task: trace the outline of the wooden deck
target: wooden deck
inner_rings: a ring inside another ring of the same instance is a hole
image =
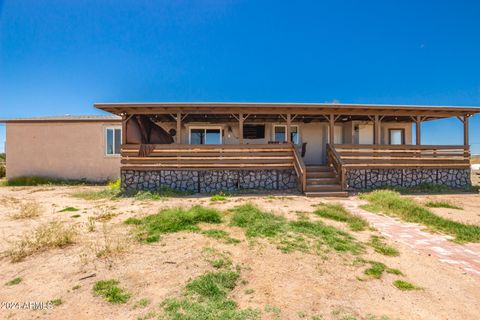
[[[291,144],[266,144],[198,145],[179,145],[175,144],[167,145],[153,145],[153,149],[149,155],[145,157],[139,157],[140,145],[127,144],[122,146],[121,156],[122,155],[121,165],[122,169],[138,169],[148,170],[155,169],[183,169],[187,170],[204,169],[223,169],[244,170],[267,169],[294,169],[294,151]]]
[[[307,185],[308,169],[296,148],[291,144],[261,144],[183,145],[176,144],[160,145],[150,145],[151,150],[148,156],[139,156],[141,146],[137,144],[122,144],[121,156],[122,154],[121,166],[123,170],[196,170],[260,170],[271,169],[276,170],[293,169],[297,173],[299,190],[303,192],[308,191],[311,186],[311,180]],[[468,146],[387,145],[365,145],[343,144],[331,145],[327,143],[327,166],[332,168],[335,174],[342,191],[346,191],[346,169],[388,169],[411,168],[468,168],[470,164],[470,152]]]

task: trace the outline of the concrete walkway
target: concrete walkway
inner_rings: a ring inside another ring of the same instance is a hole
[[[476,275],[480,278],[480,244],[457,244],[449,240],[453,237],[443,235],[430,233],[422,231],[425,227],[418,224],[404,222],[392,217],[374,214],[359,208],[364,202],[354,199],[343,202],[345,207],[352,213],[360,216],[364,218],[382,234],[416,250],[422,251],[438,258],[441,262],[460,267],[467,272]]]

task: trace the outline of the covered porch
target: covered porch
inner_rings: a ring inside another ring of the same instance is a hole
[[[114,103],[110,104],[95,104],[96,107],[122,116],[122,178],[128,179],[126,172],[144,172],[156,182],[142,180],[141,184],[147,188],[167,185],[200,192],[210,192],[223,189],[230,191],[236,189],[284,189],[296,187],[301,191],[313,195],[317,193],[345,194],[346,190],[360,190],[391,184],[405,185],[421,181],[433,183],[446,183],[458,188],[470,182],[466,177],[469,166],[469,117],[478,112],[478,108],[432,107],[376,105],[216,103]],[[463,125],[464,144],[453,146],[421,145],[421,123],[449,117],[456,117]],[[207,188],[201,186],[207,180],[212,181]],[[412,141],[413,126],[416,140]]]

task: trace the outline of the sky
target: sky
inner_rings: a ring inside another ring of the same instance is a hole
[[[305,1],[217,0],[191,1],[53,0],[49,1],[27,0],[0,0],[0,118],[74,114],[102,114],[92,106],[94,102],[226,101],[239,102],[321,102],[480,106],[480,1],[409,1],[367,1]],[[456,118],[425,123],[422,128],[422,144],[463,144],[463,127]],[[480,114],[471,120],[470,141],[474,153],[480,153]],[[0,126],[0,153],[4,147],[5,127]]]

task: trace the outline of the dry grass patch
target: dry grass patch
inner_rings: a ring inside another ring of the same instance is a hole
[[[34,218],[40,216],[42,209],[40,205],[37,202],[33,201],[28,201],[30,202],[25,202],[21,204],[19,210],[11,216],[14,219],[25,219]]]
[[[132,240],[130,236],[117,231],[117,230],[104,224],[102,226],[102,232],[101,236],[95,236],[96,241],[93,247],[94,252],[96,257],[101,258],[111,258],[122,254],[128,251],[132,243]]]
[[[74,242],[74,238],[77,233],[74,226],[68,225],[56,221],[42,224],[32,231],[27,232],[18,240],[13,243],[10,249],[5,252],[5,255],[10,258],[11,262],[18,262],[33,254],[55,248],[62,248]]]

